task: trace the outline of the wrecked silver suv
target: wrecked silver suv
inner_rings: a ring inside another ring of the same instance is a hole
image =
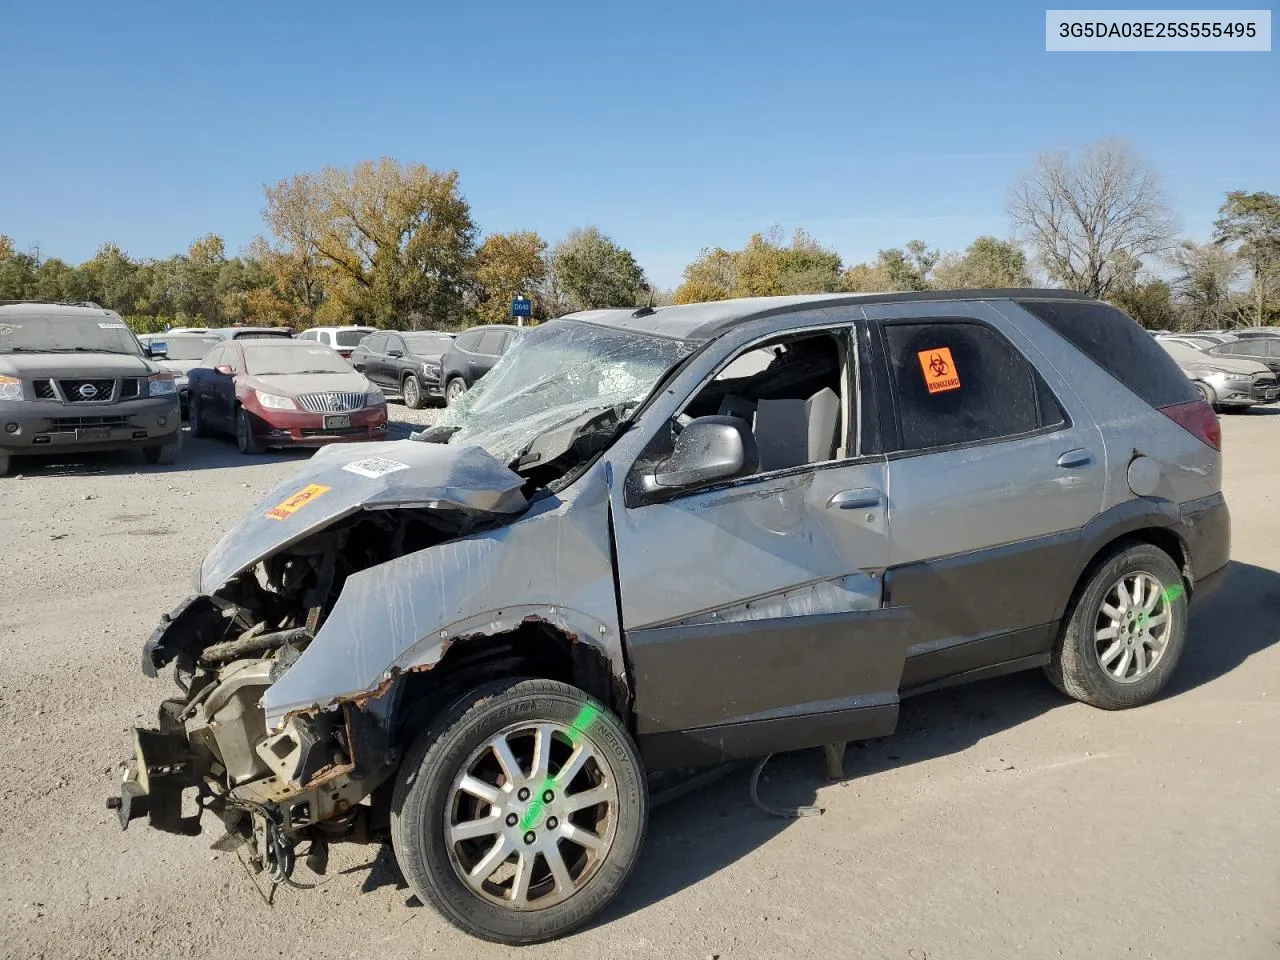
[[[237,851],[274,882],[289,882],[300,843],[319,872],[329,841],[388,839],[414,892],[477,936],[516,944],[559,936],[592,918],[623,886],[642,847],[650,773],[893,733],[902,695],[1037,666],[1068,695],[1109,710],[1147,702],[1165,687],[1187,640],[1187,600],[1209,594],[1227,567],[1229,537],[1216,418],[1165,352],[1118,310],[1064,293],[973,291],[954,294],[800,297],[582,313],[534,328],[435,427],[405,442],[325,448],[223,538],[200,566],[193,596],[166,617],[145,645],[142,669],[151,676],[171,664],[181,694],[161,704],[159,728],[136,731],[136,757],[111,805],[162,830],[195,835],[212,816],[226,831],[214,846]]]

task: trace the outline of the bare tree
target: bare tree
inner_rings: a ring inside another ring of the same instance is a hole
[[[1034,248],[1039,263],[1053,281],[1096,298],[1105,298],[1123,275],[1128,259],[1160,254],[1171,247],[1176,237],[1176,223],[1168,207],[1158,174],[1122,141],[1103,140],[1074,155],[1064,150],[1040,154],[1030,168],[1018,177],[1011,191],[1008,212],[1015,227]]]
[[[1172,281],[1172,287],[1177,296],[1184,326],[1194,329],[1232,327],[1248,324],[1240,300],[1232,296],[1241,279],[1242,263],[1231,251],[1216,243],[1196,244],[1187,240],[1173,251],[1168,260],[1178,271]]]

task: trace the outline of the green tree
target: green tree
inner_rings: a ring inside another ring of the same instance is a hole
[[[267,203],[265,217],[284,254],[294,258],[295,274],[307,274],[311,257],[325,268],[325,295],[317,310],[317,319],[374,322],[400,329],[424,321],[437,326],[461,319],[464,294],[472,282],[476,230],[467,201],[459,194],[457,171],[435,172],[421,164],[402,165],[387,157],[376,163],[367,160],[350,169],[326,168],[318,174],[299,175],[265,188]]]
[[[1233,191],[1227,194],[1215,224],[1214,241],[1220,245],[1235,245],[1235,256],[1250,268],[1251,276],[1252,321],[1254,325],[1265,325],[1268,317],[1268,297],[1280,284],[1280,197],[1272,193]]]
[[[963,253],[949,253],[942,256],[933,272],[932,283],[938,289],[997,289],[1026,287],[1032,285],[1027,269],[1026,255],[1018,244],[988,236],[982,236],[975,239]]]
[[[789,245],[783,245],[779,229],[775,228],[767,234],[753,234],[741,251],[727,251],[721,248],[705,249],[684,271],[684,282],[673,295],[676,303],[688,303],[740,297],[832,292],[841,289],[842,264],[837,253],[824,247],[801,229],[795,231]]]
[[[619,246],[592,225],[571,232],[552,249],[549,259],[554,281],[562,289],[569,311],[597,308],[637,306],[647,302],[648,286],[643,272],[630,251]]]
[[[1247,322],[1240,303],[1233,298],[1232,291],[1241,274],[1241,264],[1232,251],[1223,245],[1214,243],[1202,244],[1186,241],[1172,253],[1170,260],[1177,271],[1172,283],[1181,326],[1188,329],[1222,328]]]
[[[914,240],[907,244],[907,249],[890,248],[879,251],[873,264],[855,264],[845,271],[842,278],[843,289],[852,292],[919,291],[930,289],[930,273],[939,259],[938,251],[930,251],[922,241]]]
[[[506,322],[510,317],[510,303],[516,295],[528,295],[534,302],[535,316],[539,319],[547,318],[549,305],[542,289],[547,275],[546,250],[548,245],[535,231],[488,235],[476,253],[477,314],[486,322]]]

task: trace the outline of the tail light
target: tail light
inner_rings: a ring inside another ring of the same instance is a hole
[[[1221,434],[1220,423],[1210,404],[1202,400],[1172,405],[1159,408],[1161,412],[1206,444],[1216,450],[1221,450]]]

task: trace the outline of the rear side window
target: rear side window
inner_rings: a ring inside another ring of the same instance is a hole
[[[488,331],[481,337],[478,345],[474,350],[478,353],[490,356],[497,356],[502,353],[506,334],[502,331]]]
[[[1040,319],[1151,406],[1158,408],[1198,400],[1199,394],[1171,357],[1132,319],[1113,307],[1088,301],[1052,300],[1018,300],[1019,305]]]
[[[1231,356],[1261,357],[1266,355],[1265,341],[1249,340],[1244,340],[1237,342],[1229,343],[1219,348],[1214,352],[1222,355]]]
[[[455,341],[456,346],[461,350],[469,352],[476,352],[477,343],[481,336],[481,332],[469,332],[461,335]]]
[[[383,353],[386,343],[388,337],[384,334],[371,334],[363,340],[361,344],[367,352],[378,354]]]
[[[1065,417],[1047,385],[1028,362],[1000,333],[982,324],[956,321],[886,324],[883,328],[900,431],[899,449],[909,451],[1013,437],[1065,422]]]

